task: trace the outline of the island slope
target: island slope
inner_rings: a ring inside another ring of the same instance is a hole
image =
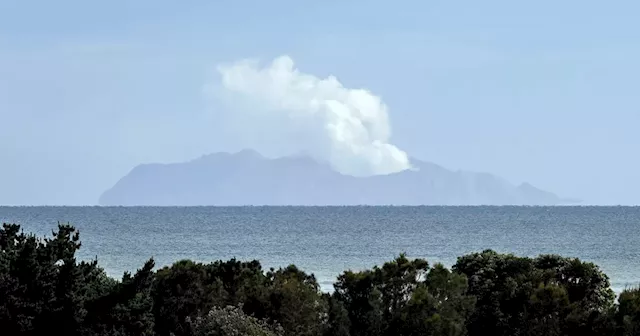
[[[237,153],[219,153],[207,155],[189,162],[168,164],[144,164],[136,167],[102,195],[99,201],[100,205],[142,205],[165,206],[224,205],[557,205],[571,202],[526,183],[516,186],[492,174],[449,170],[432,163],[412,159],[412,164],[416,169],[393,174],[367,177],[356,177],[339,174],[326,165],[303,156],[295,156],[272,159],[266,158],[254,151],[245,150]]]

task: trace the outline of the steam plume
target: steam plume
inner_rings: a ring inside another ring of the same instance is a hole
[[[290,57],[285,55],[275,59],[267,66],[262,68],[256,60],[241,60],[231,64],[218,65],[217,69],[220,74],[223,88],[240,96],[244,100],[252,101],[263,117],[271,121],[268,132],[279,132],[285,134],[298,134],[297,138],[290,139],[303,151],[317,160],[329,163],[333,169],[342,173],[355,176],[365,176],[394,173],[410,168],[408,156],[404,151],[389,143],[390,129],[387,107],[379,97],[366,90],[345,88],[333,75],[323,79],[299,71]]]

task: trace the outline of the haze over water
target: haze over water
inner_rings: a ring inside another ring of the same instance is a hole
[[[0,207],[0,221],[20,223],[25,231],[50,236],[58,221],[69,222],[79,228],[83,245],[78,256],[84,259],[98,258],[99,263],[112,277],[121,278],[123,271],[136,271],[149,257],[154,257],[158,266],[168,265],[180,259],[189,259],[206,262],[234,257],[244,260],[259,259],[265,268],[294,264],[315,275],[324,290],[330,290],[337,275],[348,268],[360,269],[382,264],[405,251],[409,257],[425,257],[430,263],[441,262],[450,267],[460,255],[488,249],[525,256],[549,253],[595,262],[609,275],[613,289],[618,292],[626,287],[640,284],[640,207],[186,207]]]

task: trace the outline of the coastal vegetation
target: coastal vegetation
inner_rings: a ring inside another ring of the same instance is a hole
[[[488,250],[459,257],[451,269],[401,254],[395,259],[362,271],[347,270],[337,277],[333,293],[322,292],[316,278],[293,265],[277,269],[263,269],[259,261],[221,260],[205,264],[183,259],[157,270],[152,258],[133,273],[125,273],[120,280],[108,277],[97,261],[81,261],[75,256],[81,245],[79,232],[71,225],[59,225],[50,237],[39,237],[23,232],[18,224],[4,224],[0,230],[0,335],[62,335],[95,336],[99,335],[226,336],[336,336],[499,335],[587,335],[640,335],[640,289],[628,288],[616,298],[606,275],[593,263],[555,255],[543,255],[533,258],[502,254]]]

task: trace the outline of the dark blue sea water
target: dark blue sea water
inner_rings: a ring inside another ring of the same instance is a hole
[[[449,266],[461,255],[486,249],[531,257],[543,253],[554,253],[595,262],[610,276],[613,288],[618,292],[625,287],[640,284],[640,207],[186,207],[0,207],[0,221],[20,223],[25,230],[41,235],[50,235],[58,221],[69,222],[79,228],[83,245],[80,258],[96,258],[111,276],[120,277],[125,270],[134,271],[152,256],[160,266],[185,258],[202,261],[232,258],[260,260],[266,268],[294,264],[317,276],[324,290],[330,290],[335,277],[345,269],[361,269],[385,262],[405,251],[410,257],[420,257]]]

